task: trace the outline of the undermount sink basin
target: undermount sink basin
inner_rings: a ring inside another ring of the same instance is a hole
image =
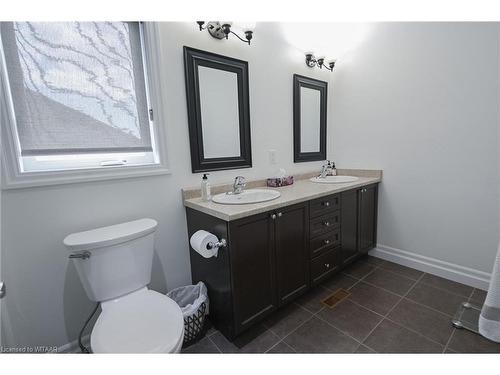
[[[281,195],[279,191],[267,189],[250,189],[248,190],[244,190],[241,194],[224,193],[216,195],[212,197],[212,202],[220,204],[232,205],[236,205],[257,203],[269,201],[277,198]]]
[[[318,177],[314,177],[309,180],[315,183],[325,183],[330,184],[341,183],[345,183],[357,181],[360,178],[353,176],[342,176],[338,175],[340,176],[327,176],[324,178]]]

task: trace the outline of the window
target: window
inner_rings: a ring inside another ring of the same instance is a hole
[[[14,149],[17,171],[20,175],[62,171],[126,169],[142,166],[156,166],[160,164],[152,107],[149,96],[144,31],[143,25],[137,22],[2,22],[0,28],[3,54],[4,84],[8,97],[4,102],[10,110],[10,139]]]

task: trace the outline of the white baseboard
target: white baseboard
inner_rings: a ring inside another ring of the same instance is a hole
[[[61,346],[57,348],[57,353],[81,353],[80,346],[79,348],[78,340],[74,340],[74,341],[68,343]],[[90,345],[90,334],[89,334],[82,337],[82,342],[84,346],[89,347]]]
[[[483,290],[487,290],[489,285],[491,274],[470,268],[428,257],[402,250],[383,245],[378,244],[376,248],[370,251],[370,255],[419,270],[428,273],[461,283]]]

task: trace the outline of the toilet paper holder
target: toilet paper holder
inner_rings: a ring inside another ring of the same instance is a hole
[[[210,250],[214,249],[214,248],[218,249],[222,247],[226,247],[227,245],[227,241],[223,238],[216,242],[209,242],[207,245],[207,249]]]

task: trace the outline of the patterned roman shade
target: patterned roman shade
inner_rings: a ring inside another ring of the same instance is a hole
[[[0,29],[21,152],[22,156],[34,156],[60,154],[152,151],[150,128],[139,22],[55,22],[49,23],[27,22],[1,22]]]

